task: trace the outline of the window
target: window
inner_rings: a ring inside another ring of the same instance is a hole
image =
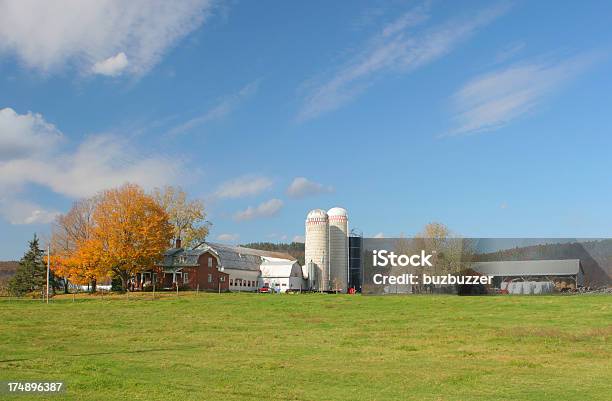
[[[225,276],[221,276],[220,279],[221,282],[225,282]]]
[[[285,287],[288,285],[286,283],[282,283],[282,286]]]
[[[212,283],[212,274],[208,274],[208,283]]]
[[[213,259],[214,258],[210,257],[208,259],[208,267],[213,267]]]
[[[189,282],[188,275],[188,273],[186,272],[184,273],[183,274],[183,283],[185,284]]]
[[[230,279],[229,284],[230,282],[230,286],[233,286],[234,284],[233,279]]]

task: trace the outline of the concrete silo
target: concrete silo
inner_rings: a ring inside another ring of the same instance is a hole
[[[339,207],[335,207],[327,211],[329,223],[329,242],[330,268],[329,289],[347,291],[348,285],[348,215],[345,209]]]
[[[309,289],[316,290],[328,290],[329,250],[329,223],[327,214],[324,210],[316,209],[308,213],[305,224],[305,265],[303,268],[304,277],[308,279]]]

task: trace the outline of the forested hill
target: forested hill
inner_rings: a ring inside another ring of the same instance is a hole
[[[547,244],[513,248],[490,253],[475,255],[476,261],[525,260],[564,259],[580,259],[582,265],[585,272],[585,278],[589,285],[597,286],[610,285],[612,274],[612,239],[579,242]]]
[[[299,242],[283,243],[261,242],[255,242],[242,245],[243,247],[262,250],[269,251],[282,252],[287,253],[296,258],[300,264],[300,265],[304,266],[305,256],[305,247],[304,243]]]
[[[15,261],[0,261],[0,279],[12,277],[19,266],[19,262]]]

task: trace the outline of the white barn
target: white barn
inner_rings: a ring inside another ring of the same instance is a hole
[[[301,267],[296,260],[289,260],[281,258],[267,257],[262,257],[262,262],[260,268],[261,275],[260,280],[260,286],[267,286],[278,291],[283,293],[289,290],[298,290],[305,289],[306,282],[303,278],[303,272]]]

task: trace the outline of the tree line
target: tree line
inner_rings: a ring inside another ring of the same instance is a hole
[[[244,247],[261,250],[286,253],[296,258],[297,261],[302,265],[304,265],[305,253],[305,244],[301,242],[294,242],[288,243],[259,242],[248,243],[243,245],[240,245]]]

